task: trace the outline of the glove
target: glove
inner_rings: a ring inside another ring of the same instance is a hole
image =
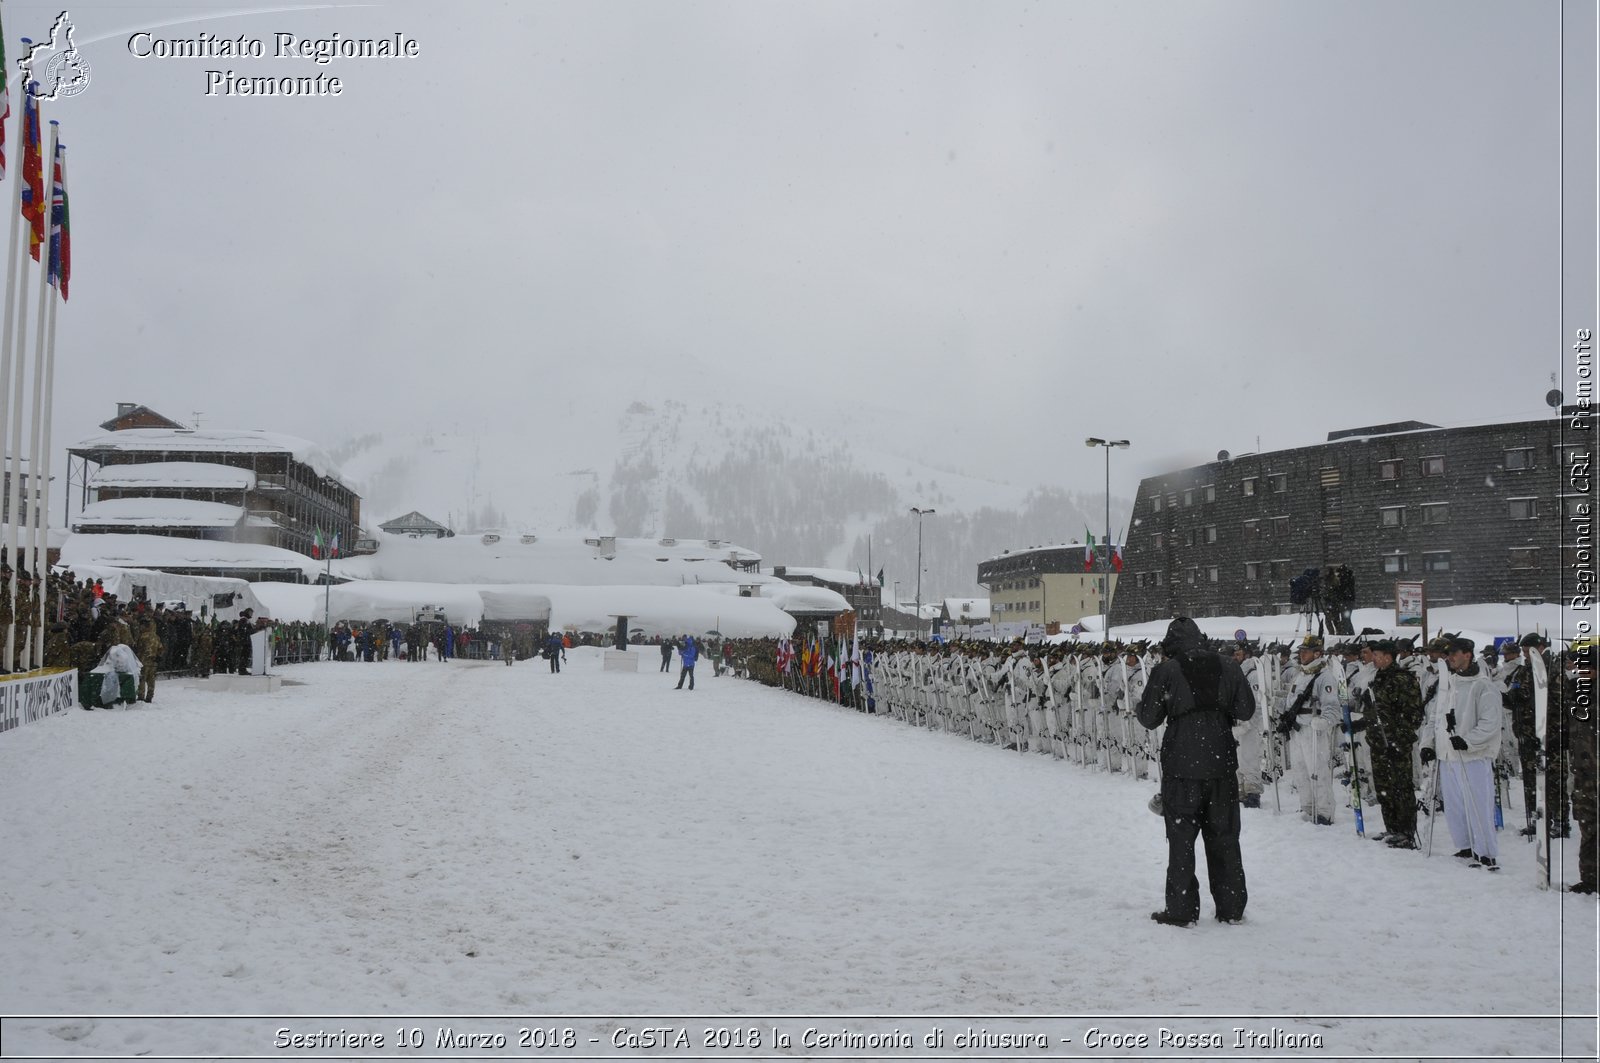
[[[1433,747],[1429,746],[1421,749],[1419,753],[1419,758],[1421,762],[1425,764],[1436,760],[1437,756],[1436,750]]]
[[[1458,735],[1450,735],[1450,742],[1452,747],[1459,751],[1466,751],[1468,748],[1468,743],[1464,738]]]
[[[1352,720],[1348,733],[1358,733],[1366,729],[1368,725],[1368,721],[1365,718]]]
[[[1456,718],[1453,710],[1447,712],[1445,718],[1447,726],[1447,730],[1453,732],[1456,727]]]

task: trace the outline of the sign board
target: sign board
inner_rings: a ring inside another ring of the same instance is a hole
[[[1421,627],[1423,641],[1427,640],[1427,618],[1425,584],[1421,581],[1397,581],[1395,585],[1396,619],[1396,627]]]

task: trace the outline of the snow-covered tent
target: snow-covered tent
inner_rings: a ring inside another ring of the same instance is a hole
[[[177,574],[160,571],[103,566],[57,564],[55,572],[70,570],[78,582],[91,578],[101,581],[105,591],[125,603],[140,597],[153,603],[181,601],[194,615],[229,620],[238,618],[242,610],[249,608],[256,617],[273,615],[245,579]]]
[[[512,587],[499,587],[480,591],[479,596],[482,602],[482,620],[487,621],[517,622],[522,621],[549,623],[552,611],[552,602],[546,594],[534,593],[522,588]]]

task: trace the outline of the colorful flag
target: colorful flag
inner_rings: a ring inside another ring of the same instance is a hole
[[[876,577],[879,587],[884,587],[884,569],[881,567]]]
[[[1084,571],[1088,572],[1092,571],[1093,565],[1093,555],[1095,543],[1094,536],[1086,529],[1086,542],[1084,554]]]
[[[1121,573],[1123,569],[1123,561],[1121,548],[1115,544],[1113,539],[1111,546],[1111,564],[1116,573]]]
[[[58,143],[53,167],[49,259],[47,273],[50,283],[59,287],[62,300],[68,301],[71,266],[71,249],[69,213],[65,174],[64,145]]]
[[[319,527],[314,531],[314,540],[311,549],[311,557],[314,559],[321,559],[323,550],[324,542],[323,536]]]
[[[19,179],[24,182],[21,192],[21,215],[30,225],[29,245],[31,257],[37,262],[40,257],[40,247],[44,240],[44,196],[41,133],[38,103],[31,90],[38,83],[30,83],[29,90],[25,92],[23,119],[22,169]]]
[[[5,62],[4,37],[3,29],[0,29],[0,180],[4,179],[6,172],[5,134],[6,126],[11,114],[9,95],[9,83],[5,73],[8,69]]]
[[[330,556],[334,558],[338,557],[340,553],[340,533],[336,532],[332,538],[330,550]]]

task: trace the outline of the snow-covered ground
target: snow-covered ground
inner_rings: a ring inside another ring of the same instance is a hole
[[[945,1055],[964,1028],[1049,1033],[1054,1054],[1083,1054],[1086,1029],[1157,1036],[1158,1028],[1224,1035],[1233,1054],[1232,1027],[1318,1034],[1325,1056],[1554,1054],[1595,1055],[1595,898],[1534,889],[1531,847],[1504,835],[1499,875],[1454,861],[1442,821],[1431,859],[1357,838],[1347,822],[1320,830],[1270,808],[1246,812],[1243,843],[1251,897],[1245,925],[1202,924],[1188,931],[1154,925],[1166,855],[1161,820],[1144,809],[1150,785],[864,715],[702,671],[696,692],[676,691],[648,648],[637,675],[603,671],[601,651],[578,649],[560,676],[535,663],[314,664],[287,668],[278,694],[214,693],[168,681],[152,706],[61,715],[0,735],[0,958],[0,1009],[4,1022],[7,1055],[274,1055],[275,1030],[381,1032],[392,1056],[396,1027],[422,1027],[431,1049],[441,1022],[399,1021],[404,1016],[507,1016],[449,1023],[456,1031],[505,1033],[513,1053],[519,1027],[576,1029],[575,1054],[611,1053],[615,1030],[684,1025],[701,1053],[701,1029],[753,1022],[643,1020],[663,1015],[825,1016],[761,1020],[794,1038],[787,1055],[863,1053],[802,1051],[803,1030],[946,1030]],[[366,1019],[226,1019],[227,1015],[365,1015]],[[1576,842],[1557,843],[1567,882],[1575,877]],[[86,1015],[211,1016],[177,1020],[70,1018]],[[772,1054],[769,1041],[724,1055]]]

